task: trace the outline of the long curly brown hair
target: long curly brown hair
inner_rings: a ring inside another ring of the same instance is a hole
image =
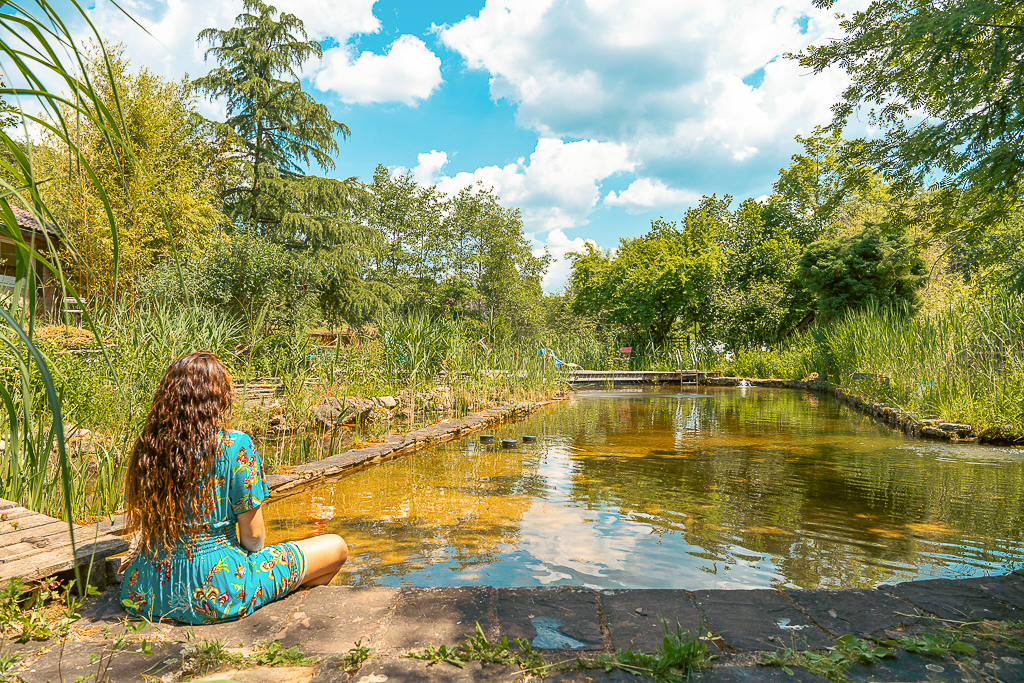
[[[166,371],[158,387],[144,428],[133,449],[126,473],[127,530],[138,539],[134,554],[151,555],[170,553],[186,532],[201,528],[201,520],[213,510],[212,485],[213,465],[218,449],[218,432],[225,423],[234,399],[232,379],[221,361],[212,352],[198,351],[175,360]]]

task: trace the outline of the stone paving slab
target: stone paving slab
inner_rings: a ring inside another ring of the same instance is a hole
[[[552,588],[507,588],[497,589],[497,613],[501,636],[507,636],[510,642],[516,638],[523,638],[529,641],[533,647],[546,650],[600,650],[604,647],[598,615],[596,594],[592,590],[573,587],[556,587]]]
[[[492,626],[490,616],[490,587],[465,587],[461,588],[408,588],[402,589],[388,627],[378,647],[386,649],[421,649],[432,643],[436,645],[445,644],[453,645],[474,634],[477,621],[485,633],[489,633]]]
[[[24,683],[44,683],[62,681],[74,681],[80,676],[94,675],[105,670],[107,677],[97,676],[88,680],[131,681],[141,681],[145,676],[159,676],[179,668],[181,660],[181,645],[177,643],[156,643],[152,645],[152,655],[142,654],[138,645],[131,646],[109,658],[105,654],[103,663],[93,663],[90,658],[103,652],[97,648],[97,643],[89,641],[65,642],[63,648],[58,644],[36,658],[27,660],[27,669],[17,674]]]
[[[960,585],[977,590],[1002,602],[1017,606],[1024,606],[1024,577],[1016,574],[1011,574],[1004,576],[995,576],[971,578],[959,580]]]
[[[601,604],[614,650],[630,649],[643,652],[654,652],[662,641],[661,617],[664,617],[670,629],[674,629],[677,623],[684,632],[688,631],[693,635],[698,635],[702,629],[702,618],[691,594],[680,590],[653,589],[649,590],[605,590],[600,593]]]
[[[602,669],[577,669],[569,671],[556,671],[544,678],[544,683],[637,683],[646,679],[637,677],[617,669],[607,673]]]
[[[380,628],[389,611],[399,598],[400,588],[360,588],[323,586],[304,591],[287,621],[275,635],[286,649],[296,645],[304,652],[317,654],[332,653],[346,653],[360,641],[362,646],[369,646],[373,636]]]
[[[939,656],[929,656],[899,651],[897,657],[890,657],[872,665],[856,664],[845,673],[855,683],[919,681],[942,681],[950,683],[960,683],[964,676],[957,664],[951,659]]]
[[[961,580],[941,579],[926,580],[901,583],[894,586],[879,586],[881,590],[897,596],[943,619],[966,621],[983,619],[1024,621],[1024,603],[1020,607],[1001,602],[988,591],[982,590],[978,586]]]
[[[829,638],[804,616],[782,592],[771,590],[707,590],[694,592],[697,604],[707,617],[707,625],[720,635],[726,645],[737,650],[770,650],[790,646],[800,649],[821,649],[831,646]]]
[[[518,679],[520,671],[519,666],[482,665],[478,662],[469,662],[461,669],[446,663],[430,664],[423,661],[408,659],[374,659],[364,664],[352,679],[352,683],[432,683],[512,683]]]
[[[847,590],[791,590],[785,592],[807,616],[835,637],[851,633],[863,638],[883,635],[884,630],[919,624],[919,618],[910,615],[922,615],[920,611],[905,602],[883,592],[872,589],[851,589]]]
[[[792,668],[792,675],[777,667],[770,667],[754,666],[750,667],[736,666],[721,666],[707,669],[693,675],[688,679],[689,683],[828,683],[827,679],[818,676],[800,668]]]

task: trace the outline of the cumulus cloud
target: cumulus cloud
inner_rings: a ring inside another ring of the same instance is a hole
[[[440,190],[451,196],[467,186],[479,185],[495,190],[505,205],[521,209],[527,238],[532,241],[534,254],[539,256],[546,251],[554,258],[541,284],[547,289],[556,289],[564,283],[570,271],[570,263],[564,256],[571,251],[581,251],[588,240],[583,237],[569,238],[563,230],[584,225],[601,200],[601,182],[617,174],[631,172],[635,167],[626,145],[588,140],[567,142],[551,138],[541,138],[530,156],[502,166],[485,166],[472,171],[447,175],[442,171],[450,161],[446,152],[434,150],[418,154],[416,166],[410,170],[402,167],[393,168],[394,173],[410,172],[415,180],[422,185],[437,185]]]
[[[578,237],[571,239],[561,230],[556,229],[549,232],[542,237],[535,234],[529,236],[534,243],[533,254],[538,257],[546,253],[552,257],[549,267],[542,279],[542,286],[548,290],[558,289],[567,281],[571,271],[571,263],[566,256],[570,253],[575,252],[579,253],[584,251],[586,242],[596,245],[595,240]]]
[[[403,35],[389,46],[388,50],[381,55],[366,51],[353,60],[351,51],[347,46],[332,48],[325,52],[322,66],[312,79],[317,90],[337,92],[346,103],[363,104],[390,102],[398,102],[412,106],[427,98],[442,82],[440,69],[441,61],[419,38],[409,35]]]
[[[735,169],[761,158],[761,182],[792,154],[792,136],[829,119],[829,108],[846,80],[838,73],[809,76],[796,64],[778,56],[839,32],[833,13],[815,9],[810,0],[734,0],[730,3],[615,0],[489,0],[479,14],[436,30],[443,43],[463,56],[468,67],[489,72],[491,97],[515,103],[518,121],[543,136],[597,139],[628,144],[638,162],[638,169],[671,185],[693,185],[721,179],[735,180]],[[867,0],[845,0],[836,9],[849,10],[865,5]]]
[[[618,206],[625,207],[628,213],[641,213],[656,208],[677,208],[689,205],[700,198],[698,194],[689,191],[672,188],[657,179],[641,178],[632,182],[629,187],[618,193],[611,191],[604,199],[604,203],[610,206]]]
[[[569,228],[582,224],[597,205],[601,195],[600,182],[616,173],[631,172],[635,166],[625,145],[591,140],[566,142],[552,138],[541,138],[529,159],[522,158],[503,166],[483,166],[471,172],[459,172],[453,176],[441,175],[440,170],[447,161],[446,153],[433,151],[429,154],[419,154],[419,165],[412,171],[415,178],[429,178],[444,192],[452,194],[467,186],[479,183],[486,188],[494,188],[505,203],[522,209],[526,230],[530,232]]]
[[[325,51],[323,61],[312,59],[300,69],[320,90],[337,92],[348,103],[398,102],[411,105],[427,97],[441,82],[440,61],[418,37],[403,35],[391,44],[384,54],[365,52],[355,57],[346,43],[354,36],[378,32],[382,25],[372,11],[376,0],[349,0],[327,4],[316,0],[290,0],[286,5],[277,5],[279,10],[293,14],[303,21],[310,39],[322,41],[331,40],[339,45]],[[224,29],[234,25],[235,19],[243,10],[241,0],[168,0],[161,2],[137,2],[130,6],[131,15],[144,27],[145,32],[108,0],[97,0],[95,7],[87,13],[107,41],[124,43],[128,55],[136,66],[145,66],[164,77],[179,78],[185,74],[194,77],[207,73],[213,65],[204,61],[204,54],[209,45],[196,41],[200,30],[211,27]],[[217,104],[206,104],[204,114],[218,115]]]

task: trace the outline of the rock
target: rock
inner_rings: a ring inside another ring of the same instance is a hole
[[[967,436],[973,433],[973,429],[970,425],[955,423],[941,423],[937,426],[942,430],[956,433],[959,436]]]
[[[398,404],[394,397],[390,396],[379,396],[372,399],[378,405],[389,410],[394,409]]]
[[[341,415],[341,411],[329,404],[314,406],[311,410],[312,417],[315,424],[331,429],[335,428],[339,423],[339,419]]]

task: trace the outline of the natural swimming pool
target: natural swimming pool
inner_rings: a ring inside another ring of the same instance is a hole
[[[1024,565],[1024,451],[924,441],[895,433],[823,395],[787,389],[700,388],[578,392],[570,403],[541,410],[526,420],[497,428],[494,445],[481,444],[475,435],[376,466],[272,503],[265,511],[271,543],[322,533],[341,533],[349,543],[352,556],[335,582],[345,585],[486,585],[501,586],[579,585],[597,588],[647,588],[862,587],[917,578],[969,576],[1004,572]],[[536,434],[538,442],[503,451],[499,440]]]

